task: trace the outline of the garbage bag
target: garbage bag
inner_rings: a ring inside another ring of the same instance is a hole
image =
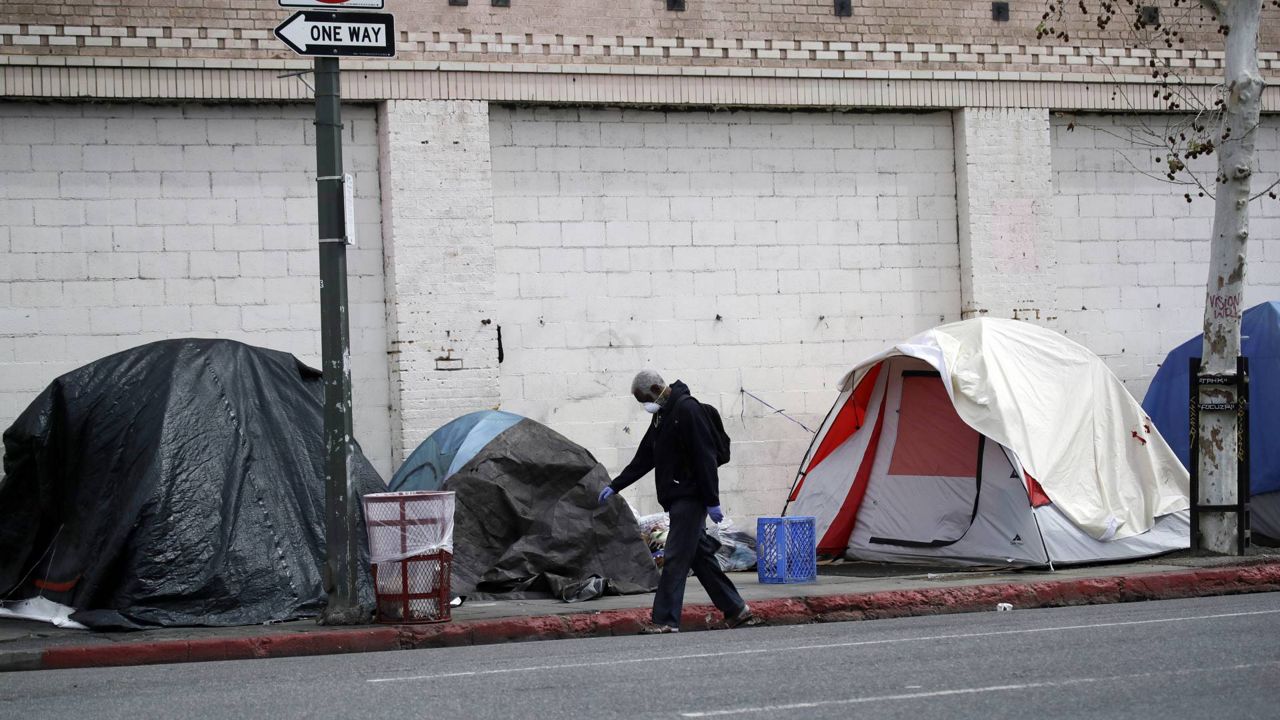
[[[54,380],[4,433],[4,475],[0,482],[0,595],[14,599],[42,595],[77,610],[72,619],[91,627],[224,626],[281,621],[318,613],[325,605],[324,442],[321,374],[288,354],[224,340],[179,339],[148,344],[100,359]],[[381,478],[353,442],[350,485],[357,495],[384,490]],[[372,614],[373,598],[366,552],[359,568],[360,607]],[[364,525],[350,529],[364,548]]]
[[[567,585],[561,590],[560,599],[568,604],[596,599],[606,594],[609,590],[609,582],[605,579],[597,576],[593,576],[580,582]]]
[[[722,570],[729,572],[751,570],[756,566],[757,558],[755,537],[745,532],[733,529],[732,521],[726,518],[725,522],[712,527],[707,533],[719,542],[720,546],[716,553],[716,558]]]
[[[748,533],[733,529],[733,520],[727,517],[722,523],[714,524],[705,532],[720,544],[716,552],[716,558],[721,569],[727,572],[749,570],[755,567],[757,560],[755,538]],[[637,521],[642,539],[648,547],[656,565],[662,567],[669,526],[669,515],[664,512],[641,516]]]

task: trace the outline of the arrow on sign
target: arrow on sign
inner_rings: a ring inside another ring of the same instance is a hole
[[[299,11],[276,28],[275,35],[297,53],[304,55],[391,57],[395,55],[395,32],[393,15],[385,13],[330,12],[322,11]]]

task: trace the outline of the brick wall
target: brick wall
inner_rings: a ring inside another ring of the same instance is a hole
[[[1189,190],[1142,174],[1155,167],[1154,157],[1135,146],[1133,131],[1146,126],[1160,132],[1166,120],[1159,116],[1143,116],[1141,120],[1119,116],[1055,116],[1052,125],[1058,277],[1058,328],[1102,356],[1136,397],[1142,399],[1150,380],[1167,351],[1201,331],[1208,267],[1209,243],[1214,205],[1207,196],[1188,204],[1182,195]],[[1251,227],[1245,299],[1246,308],[1266,300],[1280,300],[1280,202],[1262,198],[1251,205]],[[1254,185],[1280,171],[1280,118],[1265,117],[1258,136],[1259,172]],[[1212,183],[1216,166],[1216,155],[1205,162],[1206,182]]]
[[[962,316],[1024,319],[1039,322],[1054,314],[1054,280],[1053,205],[1048,111],[1043,109],[1006,109],[964,108],[955,113],[959,212],[958,218],[962,304]]]
[[[48,105],[0,103],[0,322],[0,427],[5,427],[57,375],[115,351],[164,338],[195,336],[230,338],[291,353],[319,368],[319,301],[312,110],[309,106]],[[358,247],[348,250],[356,436],[381,473],[390,470],[386,405],[388,401],[375,117],[371,108],[345,107],[345,165],[357,178]]]
[[[953,139],[950,114],[707,112],[492,108],[491,126],[498,310],[505,353],[500,375],[503,407],[541,420],[586,446],[615,473],[629,460],[648,418],[628,394],[630,378],[647,365],[688,382],[696,395],[718,406],[734,439],[734,463],[721,474],[727,510],[739,516],[776,513],[809,439],[808,433],[738,391],[743,387],[815,428],[834,400],[834,384],[853,363],[887,343],[959,315]],[[628,492],[643,513],[655,510],[650,481]]]
[[[1071,39],[1037,38],[1037,28],[1048,3],[1010,4],[1011,21],[994,22],[989,0],[910,0],[889,4],[876,0],[855,0],[853,17],[834,17],[832,0],[752,0],[715,4],[689,1],[686,12],[668,12],[662,0],[610,4],[601,0],[513,0],[510,8],[495,8],[483,0],[458,8],[442,1],[392,0],[386,8],[396,15],[398,61],[428,61],[427,65],[388,64],[381,60],[348,60],[348,67],[432,71],[435,63],[484,63],[497,72],[540,66],[535,72],[549,73],[595,65],[641,67],[677,66],[699,70],[772,68],[874,72],[970,73],[976,71],[1038,74],[1047,82],[1060,82],[1062,74],[1089,74],[1102,83],[1142,81],[1153,53],[1167,59],[1179,74],[1220,77],[1223,51],[1217,25],[1198,6],[1174,8],[1172,0],[1153,0],[1175,24],[1183,41],[1166,46],[1160,35],[1132,30],[1133,7],[1119,6],[1121,14],[1105,31],[1096,27],[1097,16],[1070,6],[1063,24]],[[270,32],[292,11],[251,0],[222,0],[198,3],[125,0],[107,5],[86,0],[46,3],[18,0],[6,3],[0,22],[0,56],[11,55],[23,63],[109,67],[125,58],[149,58],[160,68],[183,63],[220,67],[227,60],[274,65],[297,57]],[[1263,11],[1260,59],[1264,76],[1280,73],[1280,11],[1269,5]],[[48,84],[56,94],[76,95],[81,73]],[[25,72],[8,82],[21,91],[32,85]],[[405,84],[378,96],[405,98]],[[218,85],[233,88],[245,78],[231,76]],[[936,74],[938,80],[967,79]]]
[[[990,0],[902,0],[890,4],[877,0],[854,0],[852,17],[835,17],[832,0],[738,0],[729,4],[689,0],[686,12],[667,12],[665,0],[644,0],[620,3],[601,0],[512,0],[510,8],[495,8],[486,0],[474,0],[466,7],[451,6],[443,0],[388,0],[387,10],[395,13],[401,34],[507,33],[519,44],[526,35],[548,35],[555,39],[578,37],[681,37],[695,41],[729,36],[750,43],[764,39],[953,44],[960,43],[1012,44],[1034,41],[1041,16],[1049,3],[1010,3],[1010,22],[992,21]],[[106,4],[85,0],[66,0],[56,3],[7,0],[2,22],[34,27],[17,52],[32,52],[34,47],[72,54],[84,41],[50,44],[43,30],[52,27],[126,27],[135,23],[141,9],[152,19],[159,44],[144,34],[126,33],[129,41],[108,54],[149,54],[147,47],[166,50],[169,54],[198,55],[221,49],[251,49],[253,45],[227,47],[224,41],[245,42],[244,31],[267,34],[292,11],[255,0],[214,0],[192,3],[127,0]],[[1108,40],[1107,46],[1123,45],[1131,19],[1131,7],[1121,7],[1122,16],[1106,30],[1096,28],[1096,14],[1082,14],[1071,4],[1064,23],[1074,42]],[[1217,27],[1198,8],[1175,10],[1172,0],[1151,0],[1150,4],[1163,6],[1166,18],[1177,17],[1182,34],[1207,49],[1219,49]],[[1277,10],[1267,5],[1263,17],[1263,48],[1275,48],[1280,40]],[[175,33],[172,28],[195,31],[190,35]],[[635,60],[645,62],[643,53],[635,52]],[[1068,44],[1046,39],[1044,45]],[[282,46],[275,52],[287,56]]]
[[[392,449],[397,464],[431,432],[461,414],[496,406],[499,402],[497,378],[498,329],[494,323],[494,267],[488,105],[482,102],[392,101],[384,104],[379,116],[388,308],[391,341],[390,368],[392,380]]]
[[[1044,110],[960,110],[953,114],[513,108],[477,102],[399,101],[381,109],[348,107],[345,156],[357,178],[360,245],[350,251],[357,436],[383,473],[436,426],[463,412],[497,405],[541,420],[589,448],[616,473],[629,458],[647,419],[626,393],[631,375],[640,367],[655,366],[719,407],[735,440],[735,462],[723,473],[727,507],[738,516],[774,513],[809,438],[805,431],[740,392],[743,388],[814,427],[833,401],[833,384],[851,363],[912,332],[1031,293],[1054,312],[1039,318],[1100,353],[1139,399],[1165,352],[1200,328],[1212,203],[1183,201],[1181,189],[1141,175],[1153,159],[1134,153],[1128,131],[1138,120],[1109,116],[1047,117]],[[288,351],[319,364],[311,109],[303,105],[111,105],[0,103],[0,424],[6,425],[55,375],[118,349],[169,336],[220,336]],[[1255,203],[1246,304],[1280,298],[1280,206],[1269,200]],[[1267,117],[1259,137],[1261,178],[1280,170],[1280,120]],[[1040,281],[1011,285],[1000,261],[1017,260],[1024,245],[1035,250]],[[656,509],[648,482],[630,493],[643,513]],[[1027,215],[1036,221],[1001,227],[987,222]],[[1026,214],[997,203],[1027,200]],[[1049,194],[1053,218],[1036,207]]]

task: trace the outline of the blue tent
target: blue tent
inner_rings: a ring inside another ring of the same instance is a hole
[[[498,435],[522,420],[522,416],[495,410],[472,412],[460,417],[441,427],[420,444],[395,473],[389,485],[389,491],[433,491],[441,489],[446,479],[455,473]]]
[[[1242,354],[1248,357],[1250,374],[1250,450],[1251,490],[1255,530],[1274,537],[1280,537],[1280,512],[1276,513],[1275,523],[1269,521],[1269,506],[1273,504],[1280,508],[1280,502],[1259,502],[1256,496],[1280,492],[1280,444],[1273,439],[1280,436],[1280,302],[1272,301],[1263,303],[1247,310],[1242,317]],[[1189,358],[1201,356],[1203,336],[1196,336],[1177,347],[1168,354],[1152,382],[1143,402],[1144,409],[1185,465],[1189,465]],[[1280,494],[1266,500],[1280,500]]]

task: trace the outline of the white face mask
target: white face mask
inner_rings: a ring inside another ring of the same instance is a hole
[[[651,414],[655,414],[661,410],[661,406],[656,403],[652,402],[647,402],[643,404],[645,411]]]

